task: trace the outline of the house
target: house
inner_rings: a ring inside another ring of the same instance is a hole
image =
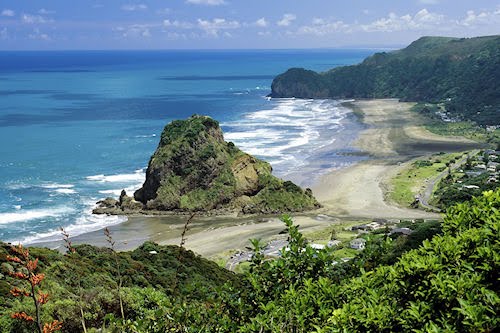
[[[351,231],[361,230],[365,230],[367,229],[367,225],[363,224],[362,225],[354,226],[351,227]]]
[[[488,178],[487,183],[497,183],[498,181],[498,179],[494,176],[492,176]]]
[[[464,185],[463,188],[470,189],[478,189],[481,187],[474,185]]]
[[[312,243],[314,244],[310,244],[310,247],[317,250],[321,250],[325,248],[325,245],[319,244]]]
[[[366,225],[366,229],[371,230],[375,230],[380,229],[385,227],[378,222],[372,222]]]
[[[485,164],[477,164],[479,165],[475,165],[474,168],[474,169],[481,170],[486,170],[487,168]]]
[[[490,168],[496,169],[495,170],[499,168],[500,163],[496,162],[493,162],[491,161],[487,163],[487,167],[489,171]]]
[[[335,247],[340,245],[341,243],[341,241],[339,240],[330,240],[327,244],[326,246],[329,247]]]
[[[353,239],[350,243],[350,247],[354,249],[361,250],[362,250],[365,248],[366,240],[361,238],[355,238],[357,239]]]
[[[484,173],[484,171],[465,171],[465,174],[470,177],[475,177],[480,175]]]
[[[413,230],[409,228],[404,227],[402,228],[395,228],[391,230],[389,234],[391,235],[393,234],[400,233],[405,235],[409,235],[413,233]]]

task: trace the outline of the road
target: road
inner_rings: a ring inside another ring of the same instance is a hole
[[[429,204],[429,201],[436,186],[442,179],[448,175],[449,170],[445,168],[445,170],[429,181],[423,193],[424,194],[418,194],[417,198],[418,198],[420,207],[429,210],[439,212],[442,210]],[[451,170],[455,170],[462,166],[467,160],[467,155],[466,155],[452,165],[451,166]],[[468,154],[472,157],[478,154],[479,150],[474,150]]]

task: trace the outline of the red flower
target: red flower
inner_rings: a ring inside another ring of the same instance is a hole
[[[11,318],[15,319],[19,319],[27,321],[34,321],[33,317],[32,317],[28,315],[24,312],[16,312],[11,315]]]
[[[22,280],[28,279],[27,275],[23,274],[25,273],[19,272],[10,272],[9,274],[14,277]]]
[[[29,297],[31,294],[28,292],[24,290],[20,289],[16,287],[13,287],[10,291],[10,292],[14,297],[25,296]]]
[[[17,257],[8,255],[6,257],[8,261],[14,262],[17,263],[22,263],[21,259]]]
[[[48,293],[44,293],[40,291],[38,292],[39,298],[38,296],[38,301],[40,304],[44,304],[47,303],[48,299],[49,299],[49,295]]]
[[[43,333],[51,333],[60,330],[62,327],[62,322],[55,320],[51,323],[45,323],[43,327]]]
[[[41,282],[45,277],[46,276],[42,273],[40,274],[32,275],[30,279],[30,283],[34,286],[35,286],[41,283]]]
[[[27,269],[31,272],[35,271],[38,263],[38,258],[34,259],[36,260],[29,260],[26,265]]]

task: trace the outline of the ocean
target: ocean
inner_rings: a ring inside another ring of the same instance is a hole
[[[375,50],[324,50],[164,51],[90,51],[0,52],[0,241],[30,243],[60,238],[59,227],[63,227],[73,236],[126,221],[125,217],[92,216],[91,211],[97,201],[108,196],[118,196],[123,188],[130,194],[143,183],[148,160],[156,148],[163,127],[172,120],[186,118],[193,114],[209,115],[220,122],[227,140],[233,142],[243,150],[270,162],[276,175],[308,186],[321,174],[333,168],[344,167],[360,159],[354,154],[350,154],[351,148],[338,145],[349,134],[345,129],[360,126],[349,110],[341,106],[339,101],[323,100],[267,99],[273,77],[291,67],[303,67],[321,72],[337,66],[355,64]]]

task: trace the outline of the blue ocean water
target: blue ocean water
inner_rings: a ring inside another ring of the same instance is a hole
[[[92,216],[91,211],[96,201],[107,196],[117,196],[124,187],[130,194],[144,182],[144,171],[150,156],[156,147],[163,127],[172,119],[182,119],[194,114],[206,114],[220,121],[227,140],[232,141],[245,151],[269,161],[279,176],[296,173],[308,164],[308,157],[339,139],[336,135],[342,127],[342,120],[350,113],[335,101],[323,100],[319,101],[286,99],[272,100],[266,99],[273,77],[291,67],[303,67],[319,71],[342,65],[357,63],[374,51],[368,50],[260,50],[256,51],[96,51],[0,52],[0,240],[27,243],[43,239],[59,238],[58,228],[63,225],[73,236],[124,221],[123,217]]]

